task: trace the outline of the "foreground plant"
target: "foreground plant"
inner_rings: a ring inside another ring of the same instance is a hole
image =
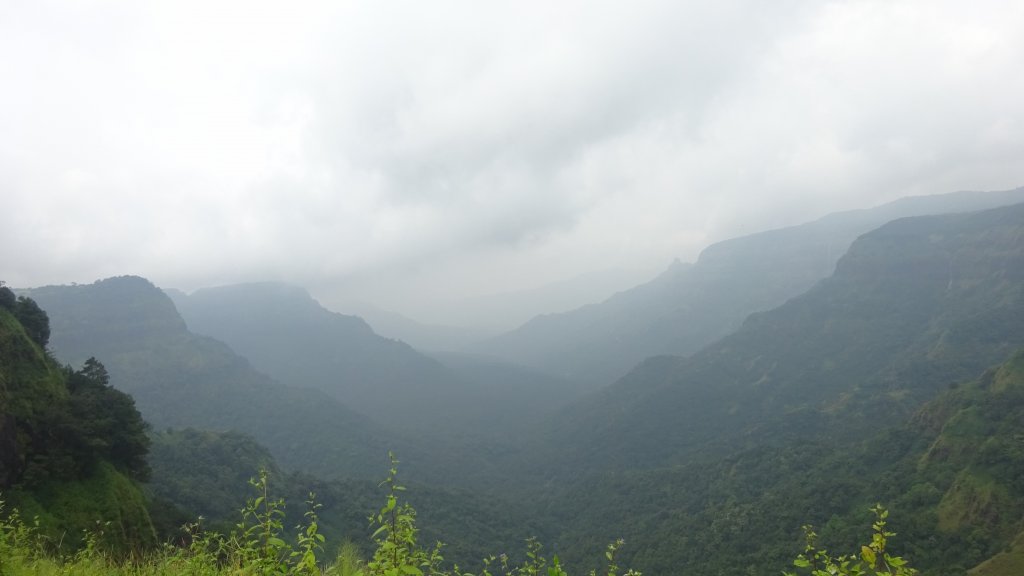
[[[241,520],[227,536],[203,529],[199,522],[185,526],[186,544],[177,548],[169,545],[143,559],[117,560],[100,550],[101,532],[85,536],[85,547],[70,556],[63,556],[39,533],[38,526],[25,523],[16,510],[5,516],[0,500],[0,574],[49,576],[71,574],[154,576],[188,575],[193,576],[248,575],[367,576],[569,576],[558,557],[545,558],[540,544],[534,538],[527,541],[524,562],[515,565],[506,554],[485,558],[479,574],[443,566],[442,542],[425,549],[419,543],[415,509],[399,499],[405,488],[397,482],[397,461],[392,454],[388,476],[380,485],[388,487],[385,505],[369,518],[375,549],[370,561],[363,561],[352,542],[343,543],[334,563],[324,566],[317,557],[324,551],[325,539],[319,531],[316,503],[311,493],[304,526],[300,526],[293,544],[284,539],[284,501],[270,499],[267,475],[264,471],[251,483],[257,495],[246,501]],[[858,553],[834,557],[817,545],[817,535],[810,526],[805,526],[806,548],[793,562],[796,572],[783,572],[787,576],[912,576],[918,573],[901,558],[887,553],[887,542],[894,534],[886,530],[887,510],[875,505],[872,539]],[[635,570],[620,571],[616,555],[624,543],[621,539],[606,547],[604,576],[641,576]]]
[[[824,548],[818,548],[817,535],[809,524],[803,527],[806,539],[805,551],[796,558],[792,564],[803,572],[815,576],[911,576],[918,574],[916,570],[908,566],[907,561],[900,557],[891,555],[886,551],[887,541],[896,534],[886,530],[888,511],[879,504],[871,509],[876,518],[872,525],[873,532],[871,542],[862,546],[859,554],[849,554],[833,557]],[[785,572],[785,576],[796,576],[799,572]]]

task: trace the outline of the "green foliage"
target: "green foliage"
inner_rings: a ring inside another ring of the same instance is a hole
[[[67,393],[62,372],[40,347],[27,336],[22,325],[10,311],[0,307],[0,489],[12,486],[32,469],[47,465],[44,452],[33,448],[47,444],[54,432],[54,426],[67,402]],[[57,462],[50,462],[51,470],[57,468]],[[66,458],[55,454],[56,459]]]
[[[971,576],[1018,576],[1024,573],[1024,532],[1018,534],[1012,545],[970,571]]]
[[[47,346],[50,336],[50,332],[49,319],[46,313],[30,298],[22,296],[17,298],[17,303],[13,310],[14,314],[23,325],[28,336],[38,345],[44,348]]]
[[[205,526],[227,532],[235,522],[237,513],[234,502],[248,489],[248,480],[262,468],[266,469],[271,486],[271,498],[299,502],[315,491],[320,506],[318,526],[329,542],[353,542],[360,557],[368,558],[372,552],[371,530],[367,527],[366,512],[376,507],[379,491],[377,482],[355,479],[320,479],[303,473],[289,472],[278,465],[268,450],[249,437],[235,432],[216,432],[185,429],[153,433],[150,460],[154,472],[146,490],[153,498],[191,512],[186,518],[203,515]],[[526,505],[515,505],[513,500],[500,494],[489,495],[458,488],[413,484],[406,490],[421,506],[417,520],[422,540],[431,542],[442,538],[450,544],[445,547],[445,560],[463,565],[475,562],[493,550],[494,542],[518,542],[533,534],[549,539],[553,537]],[[294,526],[302,523],[302,507],[285,508],[285,531],[294,536]],[[170,538],[184,521],[161,520],[161,527]]]
[[[420,576],[425,573],[434,574],[441,573],[441,544],[439,543],[430,551],[421,548],[417,542],[417,530],[415,526],[415,510],[407,503],[399,504],[399,494],[406,489],[396,482],[397,461],[393,455],[389,453],[391,464],[387,478],[382,482],[382,486],[387,486],[388,492],[386,503],[377,514],[370,517],[371,524],[377,527],[372,536],[376,545],[376,549],[372,558],[366,565],[366,576],[398,576],[405,575]]]
[[[299,534],[297,550],[283,540],[284,500],[270,498],[267,475],[263,470],[258,479],[250,482],[257,492],[257,497],[248,500],[242,511],[242,520],[221,546],[227,549],[233,564],[259,574],[317,573],[316,552],[322,550],[323,538],[318,532],[316,521],[316,506],[311,494],[308,503],[310,507],[306,515],[307,525]]]
[[[804,526],[806,541],[805,551],[792,562],[799,571],[784,573],[788,576],[795,576],[799,573],[805,573],[814,576],[912,576],[918,573],[901,557],[891,555],[887,550],[887,542],[895,534],[886,530],[887,510],[879,504],[870,509],[875,516],[875,520],[872,525],[873,533],[870,543],[861,546],[859,553],[851,553],[834,557],[817,544],[818,536],[809,524]]]
[[[23,513],[37,521],[39,533],[66,551],[75,551],[88,543],[83,534],[96,532],[98,522],[102,530],[95,537],[109,553],[121,555],[136,554],[154,546],[157,540],[147,509],[147,502],[138,486],[107,462],[97,464],[88,476],[71,480],[54,480],[46,482],[30,490],[14,489],[9,493],[10,501],[20,507]]]
[[[7,574],[13,567],[45,556],[47,545],[46,539],[39,533],[38,525],[31,526],[25,523],[17,508],[7,515],[4,501],[0,499],[0,574]]]
[[[326,539],[319,533],[317,507],[312,494],[308,499],[305,520],[293,542],[289,542],[283,528],[284,501],[271,499],[266,472],[249,482],[255,493],[241,510],[241,519],[227,535],[204,529],[198,522],[186,525],[187,543],[180,547],[167,547],[126,562],[115,560],[105,549],[102,528],[85,533],[85,545],[73,555],[63,555],[39,532],[38,525],[27,524],[17,509],[5,516],[0,500],[0,574],[180,574],[216,576],[221,574],[339,576],[474,576],[473,572],[445,566],[441,542],[427,549],[420,546],[415,510],[400,498],[405,490],[397,481],[397,461],[391,456],[392,464],[386,479],[380,484],[388,489],[383,506],[370,519],[375,547],[371,560],[365,562],[352,544],[344,542],[334,562],[326,566],[321,560]],[[912,576],[918,573],[903,559],[888,552],[888,542],[895,534],[887,529],[888,511],[879,505],[870,510],[874,515],[872,539],[856,553],[834,556],[817,545],[818,535],[805,525],[806,547],[793,561],[796,571],[784,573],[790,576]],[[507,555],[485,557],[479,576],[569,576],[558,556],[546,558],[538,541],[529,539],[523,562],[513,563]],[[634,570],[621,571],[617,555],[624,542],[619,539],[605,548],[603,569],[590,571],[590,576],[641,576]],[[673,573],[688,573],[688,566],[675,566]]]
[[[145,480],[150,472],[146,460],[149,442],[146,432],[147,427],[130,396],[109,386],[105,369],[96,359],[90,358],[81,369],[76,371],[67,366],[58,377],[59,392],[43,401],[26,399],[35,403],[30,413],[17,419],[21,441],[18,451],[24,464],[11,483],[30,488],[52,481],[72,480],[89,475],[98,463],[107,461],[135,480]]]
[[[146,460],[150,443],[147,433],[147,425],[139,413],[131,396],[113,388],[109,383],[109,376],[104,366],[92,356],[84,363],[83,368],[77,371],[68,370],[67,383],[70,394],[70,412],[75,435],[94,452],[94,456],[109,461],[133,478],[142,481],[148,479],[150,470]]]
[[[282,497],[290,497],[309,491],[291,487],[290,479],[286,478],[267,449],[249,437],[236,432],[216,432],[191,429],[175,430],[152,432],[149,462],[153,469],[152,477],[146,488],[153,498],[169,502],[193,514],[202,516],[209,522],[228,524],[232,523],[238,511],[235,503],[238,494],[243,493],[253,475],[262,469],[273,480]]]
[[[792,437],[780,442],[770,438],[751,439],[750,445],[731,454],[709,453],[691,463],[669,468],[624,472],[581,479],[541,496],[541,506],[565,526],[557,541],[564,559],[576,565],[586,561],[611,533],[623,535],[632,542],[627,558],[630,565],[651,573],[671,573],[676,565],[692,566],[696,574],[764,573],[793,556],[794,528],[809,521],[820,527],[821,536],[839,549],[859,549],[860,529],[867,523],[866,505],[877,498],[889,503],[896,519],[892,526],[900,535],[896,554],[912,557],[916,568],[932,576],[960,576],[987,559],[1006,550],[1019,532],[1024,513],[1024,354],[1024,350],[973,381],[948,389],[903,422],[879,420],[876,431],[855,442],[840,444],[831,435],[798,436],[799,421],[793,422]],[[1007,553],[998,563],[1010,563],[1015,556]]]
[[[0,308],[7,310],[18,320],[23,327],[25,332],[41,349],[47,346],[50,335],[50,328],[48,316],[33,299],[23,296],[16,296],[12,290],[0,282]]]
[[[364,572],[366,564],[357,546],[349,540],[345,540],[341,544],[337,555],[331,567],[332,573],[338,576],[355,576]]]
[[[68,550],[90,543],[81,537],[82,530],[94,528],[97,520],[104,522],[103,541],[108,550],[128,553],[154,545],[155,537],[145,501],[135,481],[145,478],[148,468],[145,460],[148,444],[145,426],[129,395],[109,387],[104,366],[92,358],[79,370],[60,368],[44,349],[45,315],[30,299],[16,299],[14,311],[0,305],[0,489],[5,490],[11,502],[36,516],[39,535],[61,542]],[[28,309],[29,326],[15,314]],[[33,319],[39,323],[32,330]]]

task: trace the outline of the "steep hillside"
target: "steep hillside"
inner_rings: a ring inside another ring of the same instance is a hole
[[[924,451],[910,453],[915,468],[912,480],[903,482],[903,491],[895,501],[912,519],[924,517],[923,526],[908,525],[906,531],[915,538],[913,553],[935,565],[968,568],[994,554],[1007,551],[1024,528],[1024,372],[1024,354],[1022,350],[998,368],[988,371],[977,380],[954,388],[926,406],[906,428],[908,434],[915,434],[928,444]],[[936,531],[941,539],[939,547],[923,540],[929,529]],[[998,573],[993,564],[1005,563],[1005,559],[992,561],[986,573]]]
[[[110,523],[103,536],[103,544],[116,551],[127,552],[154,545],[156,536],[138,482],[149,475],[144,459],[149,442],[143,432],[144,424],[130,397],[109,387],[101,364],[91,359],[82,370],[63,369],[43,350],[49,330],[46,315],[30,298],[18,297],[0,283],[0,465],[0,500],[5,501],[5,514],[17,507],[24,518],[36,518],[45,536],[65,542],[65,550],[75,550],[85,530],[94,530],[98,522]]]
[[[0,284],[0,356],[0,447],[0,489],[8,488],[21,479],[31,464],[31,459],[27,454],[33,436],[32,423],[40,421],[49,406],[66,401],[67,392],[62,373],[47,356],[40,343],[30,338],[14,312],[18,302],[10,290]]]
[[[377,473],[388,448],[394,446],[387,435],[367,419],[321,391],[286,387],[254,369],[248,362],[219,341],[189,332],[170,299],[150,282],[138,277],[117,277],[86,285],[41,287],[27,292],[47,309],[52,319],[51,348],[61,361],[75,363],[90,356],[106,358],[112,385],[133,395],[142,413],[158,430],[165,427],[198,427],[219,430],[237,430],[252,434],[266,444],[285,467],[314,471],[325,475],[346,474],[370,476]]]
[[[1004,551],[997,554],[974,568],[967,573],[973,576],[1015,576],[1024,573],[1024,532],[1021,532],[1012,544]]]
[[[1002,192],[953,194],[907,198],[872,209],[838,213],[807,224],[728,240],[708,247],[693,266],[676,263],[651,282],[615,295],[604,302],[564,313],[536,317],[518,329],[475,346],[473,350],[541,368],[558,375],[591,382],[595,387],[612,382],[647,357],[658,355],[688,355],[737,329],[748,314],[773,308],[798,295],[833,272],[835,264],[859,235],[899,217],[985,209],[1024,201],[1024,188]]]

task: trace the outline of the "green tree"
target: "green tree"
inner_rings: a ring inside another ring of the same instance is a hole
[[[105,367],[96,358],[89,358],[80,370],[69,372],[67,380],[70,394],[70,410],[75,433],[84,439],[85,444],[98,456],[108,460],[131,477],[143,481],[149,478],[150,471],[146,458],[151,443],[147,433],[147,425],[136,408],[133,397],[109,385],[109,375]]]
[[[806,541],[805,551],[796,558],[793,563],[800,571],[783,573],[787,576],[796,576],[799,572],[815,576],[913,576],[918,573],[903,558],[889,554],[887,550],[888,539],[896,534],[886,530],[888,511],[879,504],[871,509],[875,517],[871,542],[862,546],[859,552],[834,557],[824,549],[818,547],[816,534],[810,526],[804,526]]]
[[[17,299],[14,293],[6,285],[4,281],[0,281],[0,308],[3,308],[13,312],[17,303]]]
[[[41,309],[35,301],[27,297],[22,296],[17,298],[16,303],[12,312],[22,325],[27,335],[41,347],[45,348],[48,343],[50,335],[49,319],[47,313]]]

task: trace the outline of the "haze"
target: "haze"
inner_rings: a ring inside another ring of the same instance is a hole
[[[284,280],[309,287],[325,303],[359,299],[430,321],[445,321],[455,302],[603,273],[605,293],[630,286],[679,259],[692,260],[709,242],[812,219],[832,211],[870,206],[908,195],[1017,187],[1024,183],[1024,6],[1017,2],[493,2],[167,2],[6,2],[0,9],[0,257],[4,281],[15,286],[84,282],[119,274],[141,274],[161,286],[185,289],[253,280]]]

